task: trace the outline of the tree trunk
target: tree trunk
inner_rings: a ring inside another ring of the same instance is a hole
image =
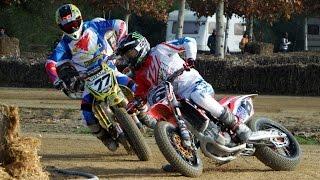
[[[307,51],[308,51],[308,30],[307,21],[307,17],[305,17],[304,20],[304,50]]]
[[[177,31],[176,38],[181,38],[183,34],[184,17],[185,4],[185,0],[180,0],[180,7],[178,17],[178,27]]]
[[[129,5],[129,1],[127,0],[126,0],[125,5],[125,9],[126,11],[125,16],[125,20],[127,28],[128,33],[129,31],[129,21],[131,14]]]
[[[224,26],[223,21],[224,15],[224,0],[219,0],[217,8],[216,17],[216,26],[217,30],[216,41],[216,55],[220,58],[224,59]]]
[[[254,41],[253,32],[253,28],[254,18],[252,15],[249,19],[249,40],[250,42]]]
[[[225,36],[224,47],[224,51],[226,55],[228,48],[228,37],[229,33],[228,35],[229,27],[229,22],[230,18],[228,16],[227,19],[225,31]]]

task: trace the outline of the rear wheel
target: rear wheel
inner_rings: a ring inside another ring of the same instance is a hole
[[[256,119],[249,122],[249,126],[253,131],[266,130],[273,130],[282,133],[286,134],[288,136],[285,138],[271,138],[270,141],[263,145],[256,145],[255,155],[261,162],[275,170],[281,170],[287,171],[294,170],[300,161],[301,151],[300,147],[297,141],[291,133],[284,127],[278,123],[266,118],[259,118],[261,119]],[[279,144],[277,148],[275,144]]]
[[[151,152],[146,142],[145,141],[143,136],[141,132],[136,125],[129,114],[128,114],[124,108],[114,108],[114,111],[116,118],[120,125],[123,129],[127,136],[127,138],[131,146],[138,157],[141,161],[147,161],[149,160],[151,156]]]
[[[181,138],[176,127],[175,128],[172,124],[165,121],[160,121],[157,125],[154,131],[156,142],[160,150],[166,159],[177,171],[186,176],[193,177],[197,177],[201,175],[203,169],[203,165],[201,160],[200,155],[197,150],[198,149],[189,150],[183,147]]]

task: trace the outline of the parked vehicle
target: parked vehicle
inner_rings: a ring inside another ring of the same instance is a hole
[[[307,42],[308,50],[315,51],[319,51],[320,49],[320,18],[316,17],[311,17],[307,19]]]
[[[207,17],[197,17],[194,11],[186,10],[185,9],[183,36],[187,36],[190,37],[195,38],[197,42],[197,46],[198,50],[203,51],[209,51],[209,47],[207,46],[207,42],[208,38],[212,33],[213,30],[216,29],[216,17],[215,15]],[[246,29],[245,23],[245,19],[238,16],[234,14],[228,21],[228,29],[227,33],[228,33],[227,39],[226,46],[229,52],[241,52],[240,47],[239,49],[239,44]],[[175,39],[176,34],[178,26],[178,10],[176,10],[169,13],[168,23],[167,21],[166,41]],[[224,26],[226,26],[227,19],[224,17]]]
[[[181,99],[177,98],[173,91],[172,81],[186,70],[183,68],[174,73],[152,90],[148,97],[148,102],[151,107],[148,113],[159,121],[154,131],[156,142],[160,150],[169,163],[179,172],[185,176],[196,177],[201,175],[203,169],[203,165],[199,151],[200,149],[205,156],[220,163],[226,163],[237,158],[239,156],[256,156],[261,162],[275,170],[293,170],[299,164],[301,153],[300,146],[292,134],[282,125],[267,118],[252,119],[254,112],[252,100],[258,94],[253,94],[238,96],[224,97],[218,102],[222,105],[228,107],[238,120],[248,124],[253,132],[246,143],[239,143],[234,133],[204,109],[187,99]],[[191,147],[185,147],[183,141],[177,121],[184,121],[192,139],[192,143]],[[224,145],[217,142],[225,142]]]

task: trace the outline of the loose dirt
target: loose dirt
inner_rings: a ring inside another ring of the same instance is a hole
[[[50,89],[30,89],[0,88],[0,103],[2,103],[19,106],[20,110],[22,132],[27,135],[31,135],[40,138],[42,142],[40,152],[42,165],[48,169],[52,166],[70,170],[77,170],[92,173],[103,179],[183,179],[186,178],[177,173],[167,173],[161,170],[161,166],[167,162],[158,149],[153,138],[148,136],[147,141],[151,148],[153,153],[153,157],[151,161],[145,162],[138,161],[137,156],[128,156],[122,148],[113,153],[108,151],[97,139],[89,134],[83,134],[87,130],[82,125],[80,118],[79,111],[80,101],[68,99],[60,92]],[[283,179],[320,179],[320,173],[319,169],[320,163],[320,146],[316,145],[302,145],[303,154],[300,165],[295,171],[289,172],[274,171],[262,164],[254,157],[241,157],[225,165],[218,166],[210,159],[203,157],[204,163],[204,173],[199,179]],[[266,116],[281,123],[294,132],[315,135],[319,134],[320,124],[320,97],[265,96],[258,96],[254,101],[256,116]],[[68,179],[69,177],[52,173],[51,179]]]

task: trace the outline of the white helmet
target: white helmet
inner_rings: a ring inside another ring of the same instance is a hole
[[[56,22],[64,33],[72,39],[74,40],[78,40],[81,36],[83,26],[83,22],[80,10],[74,5],[72,4],[65,4],[58,8],[56,12]]]

